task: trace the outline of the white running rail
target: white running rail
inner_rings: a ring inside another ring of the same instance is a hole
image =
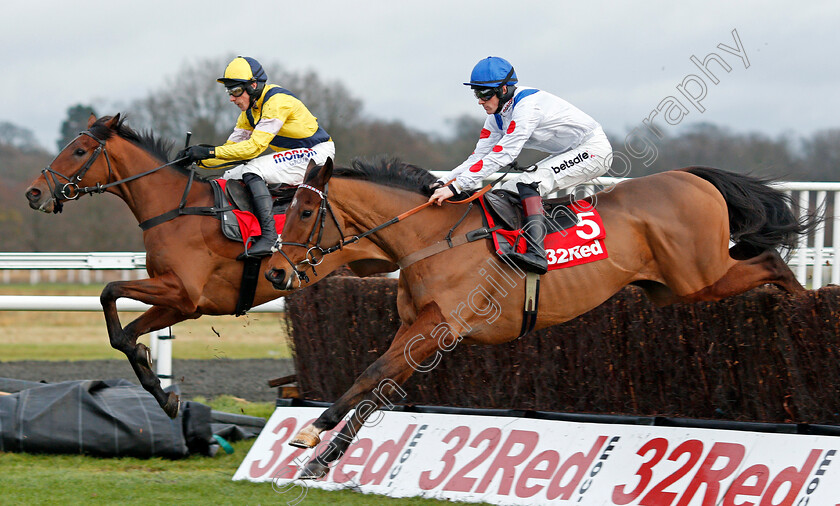
[[[840,182],[783,182],[776,185],[791,195],[800,214],[802,209],[808,210],[821,209],[823,222],[811,237],[801,237],[798,246],[789,260],[789,264],[802,284],[814,289],[819,288],[828,283],[840,285],[840,263],[837,258],[840,247]],[[88,253],[0,253],[0,271],[7,270],[79,270],[83,271],[120,270],[127,272],[145,268],[145,252],[92,252]],[[9,295],[0,297],[0,311],[102,311],[99,298],[94,296],[26,296]],[[164,386],[170,385],[172,376],[172,336],[171,327],[152,333],[150,345],[157,372]],[[149,306],[136,301],[121,299],[116,303],[119,311],[145,311]],[[254,308],[250,312],[284,312],[284,302],[282,298]],[[619,178],[599,178],[591,184],[602,186],[613,185],[624,180]],[[438,177],[444,176],[444,172],[433,172]],[[830,234],[831,244],[827,244],[827,238]],[[41,279],[37,276],[29,279]]]
[[[89,253],[0,253],[0,270],[61,270],[65,269],[84,270],[132,270],[145,268],[145,253],[125,252],[93,252]],[[88,311],[101,312],[102,308],[98,296],[36,296],[0,295],[0,311]],[[172,329],[170,327],[150,333],[150,349],[155,367],[155,371],[161,380],[161,385],[165,388],[171,385],[172,374]],[[138,301],[122,298],[117,301],[118,311],[142,312],[152,307]],[[250,312],[284,312],[284,299],[279,298],[251,309]]]

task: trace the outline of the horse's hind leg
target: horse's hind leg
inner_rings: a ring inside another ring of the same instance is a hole
[[[680,298],[684,301],[714,301],[742,293],[765,284],[775,284],[789,293],[798,293],[806,290],[797,280],[788,266],[775,250],[767,250],[754,257],[739,261],[727,271],[725,275],[710,286],[692,294]]]
[[[342,456],[358,431],[372,413],[386,402],[385,398],[394,391],[401,392],[399,385],[406,381],[420,364],[434,353],[440,345],[437,339],[433,337],[433,329],[445,319],[436,303],[430,303],[421,310],[415,322],[401,327],[388,350],[378,359],[358,378],[347,392],[331,406],[311,425],[305,428],[290,441],[291,445],[304,448],[315,447],[320,441],[319,434],[335,427],[351,409],[355,408],[354,414],[339,433],[330,442],[326,450],[322,452],[306,466],[300,477],[306,479],[314,479],[325,475],[329,469],[329,464]]]
[[[165,299],[162,295],[167,294],[171,297],[172,291],[151,279],[134,282],[114,282],[107,285],[100,296],[111,346],[125,354],[143,388],[154,396],[164,411],[172,418],[176,417],[179,409],[179,398],[175,393],[164,393],[157,375],[153,372],[149,350],[145,345],[137,342],[137,338],[142,334],[170,326],[193,316],[191,316],[171,307],[160,305]],[[155,305],[123,328],[120,322],[116,307],[116,300],[121,297],[130,298]],[[136,290],[139,285],[144,291]],[[174,300],[169,303],[175,305]]]

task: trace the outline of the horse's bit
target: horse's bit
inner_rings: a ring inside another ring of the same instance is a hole
[[[182,160],[175,160],[139,174],[105,184],[98,182],[93,187],[80,187],[79,184],[90,168],[100,155],[104,154],[108,169],[108,180],[114,178],[110,158],[105,147],[106,141],[98,138],[89,131],[84,131],[79,134],[69,145],[81,136],[85,135],[97,141],[99,145],[94,150],[88,159],[76,173],[68,177],[53,170],[50,165],[41,170],[50,190],[51,194],[55,201],[55,213],[60,213],[63,206],[60,199],[69,200],[75,200],[85,194],[102,193],[108,188],[140,178],[177,163]],[[57,178],[65,179],[67,183],[61,184]]]
[[[63,208],[62,200],[75,200],[84,194],[101,193],[114,184],[103,185],[99,182],[93,187],[86,187],[80,188],[79,184],[87,172],[100,155],[104,154],[108,167],[108,180],[112,178],[112,169],[110,159],[105,148],[105,141],[98,138],[88,131],[80,133],[74,141],[83,135],[87,135],[99,143],[82,167],[72,175],[68,177],[55,171],[49,165],[42,170],[43,175],[52,196],[55,202],[54,213],[60,213]],[[66,180],[64,184],[60,183],[59,178]]]
[[[309,283],[309,278],[305,271],[298,268],[307,265],[312,269],[313,275],[318,276],[315,267],[321,263],[326,255],[341,249],[346,245],[354,243],[384,226],[380,226],[346,240],[343,231],[328,200],[328,182],[323,191],[306,184],[299,185],[298,189],[308,189],[318,194],[321,200],[316,218],[317,226],[313,226],[306,243],[287,242],[279,241],[278,251],[289,263],[300,283]],[[336,245],[325,249],[321,245],[327,213],[339,231],[340,239]],[[305,259],[295,265],[285,252],[280,249],[283,245],[298,246],[307,249]],[[315,236],[317,227],[317,238]]]

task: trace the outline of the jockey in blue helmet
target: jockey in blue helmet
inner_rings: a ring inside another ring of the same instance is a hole
[[[527,251],[509,255],[515,263],[524,269],[542,274],[548,270],[543,243],[546,229],[541,197],[580,184],[607,173],[612,152],[610,144],[600,124],[579,109],[553,94],[533,88],[517,86],[518,78],[513,66],[505,59],[498,57],[488,57],[478,62],[472,70],[469,82],[463,83],[472,89],[479,103],[488,115],[473,154],[433,186],[434,192],[429,200],[439,205],[446,199],[477,188],[496,171],[514,161],[524,147],[544,152],[550,155],[536,164],[535,170],[522,173],[501,185],[502,189],[518,192],[524,210]]]

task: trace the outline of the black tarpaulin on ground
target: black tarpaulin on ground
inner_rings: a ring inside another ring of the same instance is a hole
[[[0,378],[0,391],[10,394],[0,396],[0,451],[38,453],[66,453],[117,456],[183,458],[194,452],[212,456],[218,448],[214,433],[231,442],[257,435],[265,422],[262,418],[215,412],[202,403],[183,401],[178,417],[172,420],[163,412],[153,397],[140,387],[124,379],[71,381],[47,384]]]

